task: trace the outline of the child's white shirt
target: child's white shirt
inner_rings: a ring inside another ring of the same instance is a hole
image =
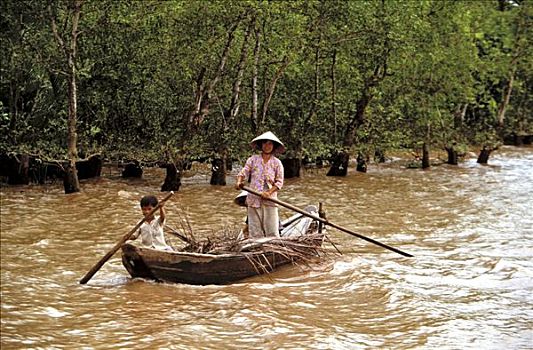
[[[159,216],[156,216],[150,223],[145,220],[139,229],[139,233],[141,237],[141,241],[142,245],[156,249],[163,250],[172,250],[172,248],[166,244],[163,229],[165,221],[161,221]]]

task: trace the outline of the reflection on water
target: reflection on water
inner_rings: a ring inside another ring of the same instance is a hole
[[[215,349],[224,348],[351,349],[356,348],[529,349],[533,339],[533,149],[508,147],[493,155],[490,166],[479,166],[473,158],[457,167],[444,165],[426,171],[402,169],[393,164],[370,167],[368,174],[350,172],[347,178],[327,178],[324,170],[307,171],[301,179],[288,179],[279,199],[300,207],[322,201],[332,222],[412,254],[415,258],[407,258],[346,234],[330,229],[329,234],[344,255],[332,255],[312,268],[290,267],[265,277],[259,277],[226,286],[195,286],[156,283],[129,279],[117,253],[85,286],[78,284],[79,279],[141,218],[137,200],[144,194],[157,192],[164,176],[160,169],[151,170],[143,180],[124,180],[113,174],[81,183],[83,192],[65,196],[59,184],[50,186],[3,187],[1,193],[1,349],[36,348],[146,348]],[[188,181],[167,205],[170,226],[179,227],[185,217],[200,236],[242,222],[243,209],[231,204],[236,193],[231,186],[211,187],[205,182],[198,184]],[[282,208],[282,216],[288,217],[291,213]]]

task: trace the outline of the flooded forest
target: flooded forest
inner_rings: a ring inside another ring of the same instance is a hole
[[[285,143],[287,151],[283,156],[286,177],[298,177],[305,165],[327,166],[327,175],[345,177],[350,166],[364,173],[370,164],[389,161],[398,151],[409,155],[413,167],[429,168],[439,152],[447,152],[444,161],[457,165],[469,151],[477,154],[479,163],[488,163],[492,152],[504,144],[530,144],[533,133],[531,93],[531,3],[517,0],[467,1],[118,1],[112,0],[26,1],[3,1],[1,19],[2,36],[0,148],[2,182],[10,184],[46,183],[54,179],[63,180],[65,193],[80,192],[79,180],[99,176],[102,165],[120,164],[126,177],[141,177],[144,167],[166,168],[166,178],[160,190],[179,190],[182,173],[195,161],[209,165],[211,185],[224,185],[234,163],[242,163],[250,153],[249,140],[270,129]]]
[[[133,349],[531,349],[533,322],[533,137],[531,0],[452,1],[330,0],[261,1],[249,0],[2,0],[0,7],[0,164],[1,349],[119,348]],[[183,241],[169,231],[192,232],[199,238],[222,237],[221,232],[239,232],[246,218],[246,209],[235,204],[235,177],[253,151],[249,141],[270,130],[287,148],[280,156],[285,181],[278,197],[292,206],[279,207],[280,221],[292,219],[294,208],[319,207],[325,222],[349,229],[351,235],[330,225],[318,231],[327,241],[314,259],[227,284],[194,285],[150,280],[130,274],[138,260],[127,261],[112,249],[143,222],[139,199],[149,193],[165,199],[167,252],[157,251],[164,259],[183,255]],[[92,265],[90,281],[80,282]],[[394,254],[386,245],[410,254]],[[93,265],[104,256],[105,265]]]

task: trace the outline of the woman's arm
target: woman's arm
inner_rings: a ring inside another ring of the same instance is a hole
[[[252,167],[252,157],[249,157],[246,162],[242,170],[241,170],[237,176],[236,181],[236,189],[241,189],[244,183],[244,180],[250,176],[250,174]]]

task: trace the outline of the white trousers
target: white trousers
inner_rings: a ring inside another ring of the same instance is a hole
[[[263,206],[256,208],[248,207],[248,226],[250,238],[258,238],[268,236],[279,236],[279,221],[278,208],[273,206]]]

